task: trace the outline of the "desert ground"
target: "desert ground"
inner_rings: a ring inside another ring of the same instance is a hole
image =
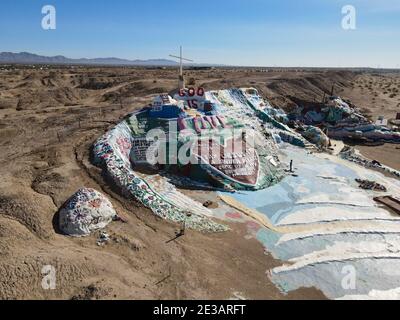
[[[126,199],[108,185],[98,168],[91,164],[90,153],[92,143],[125,115],[149,103],[156,94],[168,92],[177,87],[177,69],[114,68],[96,67],[0,66],[0,289],[0,299],[227,299],[241,297],[249,299],[325,299],[317,289],[305,288],[284,296],[270,281],[265,271],[280,264],[270,256],[256,240],[244,238],[245,231],[240,224],[230,223],[231,231],[219,234],[206,234],[190,231],[175,241],[170,242],[179,226],[157,218],[148,210],[131,199]],[[335,94],[352,101],[374,120],[380,115],[392,119],[400,109],[400,74],[364,71],[306,70],[272,70],[249,68],[218,69],[208,70],[185,70],[188,84],[203,87],[208,90],[235,87],[254,87],[274,105],[289,111],[296,103],[318,101],[334,87]],[[67,199],[81,187],[92,187],[106,194],[120,215],[126,219],[128,223],[112,223],[107,229],[113,240],[101,248],[96,243],[98,232],[86,238],[68,238],[57,230],[57,212]],[[384,145],[376,147],[358,146],[365,155],[400,170],[400,146]],[[44,290],[41,285],[42,277],[41,270],[44,265],[54,265],[57,271],[57,285],[55,290]]]
[[[363,113],[375,121],[379,116],[383,116],[387,119],[393,119],[400,110],[400,77],[398,73],[378,74],[380,73],[365,73],[357,76],[349,87],[345,88],[340,94],[349,99],[358,106],[362,107]],[[379,146],[358,146],[357,148],[367,157],[371,159],[375,159],[400,171],[400,146],[386,144]]]

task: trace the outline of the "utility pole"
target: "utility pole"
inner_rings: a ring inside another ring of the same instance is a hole
[[[332,84],[331,92],[331,96],[333,96],[334,92],[335,83]]]

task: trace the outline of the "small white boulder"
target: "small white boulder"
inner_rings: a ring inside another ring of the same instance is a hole
[[[117,214],[109,200],[102,193],[90,188],[82,188],[73,195],[60,210],[59,215],[59,227],[61,231],[67,235],[76,237],[87,236],[92,232],[106,227],[111,221],[117,217]]]

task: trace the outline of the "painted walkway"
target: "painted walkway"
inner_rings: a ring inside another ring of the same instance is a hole
[[[255,236],[262,242],[266,249],[283,262],[282,266],[269,271],[271,279],[284,291],[288,292],[301,287],[318,287],[330,298],[364,298],[381,296],[400,297],[395,295],[400,287],[400,218],[380,206],[373,200],[373,196],[389,194],[396,196],[400,196],[400,182],[331,155],[323,154],[307,154],[306,150],[283,144],[281,150],[283,163],[288,163],[293,159],[296,176],[289,176],[277,185],[267,189],[254,192],[240,192],[230,196],[251,210],[261,215],[259,221],[264,220],[269,227],[255,228]],[[359,189],[355,178],[377,180],[388,188],[388,193],[380,193]],[[355,270],[355,289],[346,285],[346,275]]]

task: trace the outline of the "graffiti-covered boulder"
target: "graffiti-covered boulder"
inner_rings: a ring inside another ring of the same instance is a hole
[[[103,195],[94,189],[88,188],[82,188],[73,195],[60,210],[59,215],[59,227],[61,231],[67,235],[79,237],[88,235],[92,232],[106,227],[117,215],[110,201]]]

